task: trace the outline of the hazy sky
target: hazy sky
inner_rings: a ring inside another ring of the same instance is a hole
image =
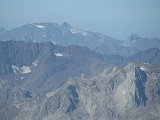
[[[9,29],[31,22],[55,22],[61,24],[65,21],[75,27],[83,28],[81,29],[104,33],[107,35],[120,39],[126,39],[131,33],[135,33],[145,37],[160,37],[160,0],[0,0],[0,25]]]

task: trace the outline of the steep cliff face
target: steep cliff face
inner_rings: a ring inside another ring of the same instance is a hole
[[[146,94],[145,93],[145,84],[147,81],[147,73],[146,75],[145,71],[142,70],[138,67],[136,67],[135,70],[135,78],[136,76],[135,85],[136,86],[135,99],[136,105],[139,106],[141,105],[146,106],[147,98]]]

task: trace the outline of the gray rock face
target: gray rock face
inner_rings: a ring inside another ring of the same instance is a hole
[[[66,112],[69,113],[74,112],[72,111],[76,110],[76,108],[79,102],[78,97],[79,97],[77,92],[76,91],[76,87],[72,85],[71,84],[68,88],[71,96],[69,96],[69,99],[70,103],[69,107],[68,107]]]
[[[145,84],[147,81],[147,74],[142,70],[138,67],[137,67],[135,71],[135,76],[136,78],[135,83],[137,90],[136,88],[135,97],[135,101],[137,106],[140,106],[141,104],[145,106],[146,106],[147,98],[146,94],[145,93]]]

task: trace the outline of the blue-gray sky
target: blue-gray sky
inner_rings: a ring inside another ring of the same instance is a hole
[[[104,34],[120,39],[126,39],[131,33],[135,33],[145,37],[160,37],[160,0],[0,0],[0,26],[3,26],[9,29],[31,22],[55,22],[61,24],[66,21],[73,26],[81,28],[87,30],[104,33]]]

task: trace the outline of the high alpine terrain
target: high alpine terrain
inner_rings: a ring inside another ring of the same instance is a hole
[[[53,23],[35,23],[33,24],[27,24],[8,31],[3,28],[0,28],[0,109],[0,120],[160,120],[160,52],[159,48],[160,40],[157,38],[143,38],[137,35],[133,34],[123,41],[118,40],[99,33],[85,31],[72,27],[67,23],[60,25]]]
[[[103,34],[95,32],[93,32],[82,30],[78,28],[73,27],[67,23],[66,22],[61,25],[60,25],[56,23],[31,23],[20,26],[11,30],[6,30],[2,27],[0,30],[0,41],[5,41],[12,40],[16,41],[37,42],[41,42],[50,41],[56,44],[64,46],[72,45],[76,45],[85,46],[94,51],[106,55],[117,55],[128,56],[139,51],[157,47],[158,48],[160,48],[160,39],[156,38],[144,38],[134,34],[130,35],[126,40],[118,40]]]

